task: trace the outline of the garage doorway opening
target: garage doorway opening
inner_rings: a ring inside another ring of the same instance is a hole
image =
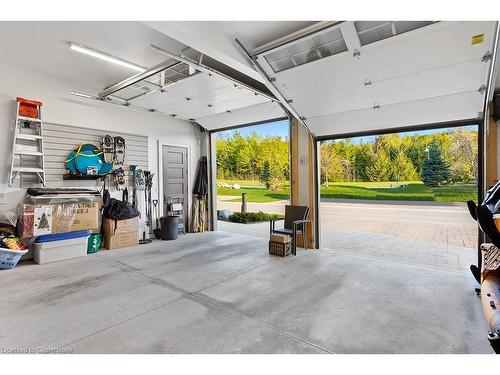
[[[215,133],[217,193],[217,206],[218,228],[236,230],[264,236],[268,235],[270,218],[277,217],[284,214],[284,208],[290,199],[290,158],[289,147],[290,123],[288,119],[282,119],[219,131]],[[234,224],[238,225],[237,229]]]
[[[453,270],[467,270],[470,264],[475,264],[477,259],[477,225],[468,212],[466,200],[478,201],[479,183],[479,133],[477,125],[456,127],[362,136],[324,141],[320,143],[320,183],[321,247],[339,252],[377,257],[412,263],[442,267]]]

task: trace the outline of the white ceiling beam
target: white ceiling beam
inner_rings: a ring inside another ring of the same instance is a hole
[[[216,27],[208,27],[207,23],[190,21],[186,22],[178,21],[151,21],[143,23],[156,30],[181,43],[209,56],[214,59],[239,71],[248,76],[263,83],[260,76],[244,59],[239,56],[232,41],[234,36],[225,35]]]

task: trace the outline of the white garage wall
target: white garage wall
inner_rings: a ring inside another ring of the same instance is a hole
[[[16,107],[15,98],[19,96],[29,99],[41,100],[44,104],[42,110],[44,122],[57,124],[78,126],[100,130],[105,134],[105,130],[148,136],[148,149],[149,169],[155,173],[155,178],[153,190],[153,197],[158,197],[158,164],[157,149],[158,141],[167,144],[183,145],[189,147],[190,153],[189,189],[193,186],[197,163],[200,155],[200,149],[190,123],[152,113],[142,112],[128,108],[75,97],[69,94],[70,90],[94,94],[94,90],[44,74],[0,63],[0,191],[10,192],[9,196],[22,197],[18,189],[9,189],[7,185]],[[0,203],[0,212],[18,203],[11,200],[6,204]],[[68,145],[68,150],[74,145]]]

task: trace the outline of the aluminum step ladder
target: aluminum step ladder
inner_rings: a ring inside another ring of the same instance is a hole
[[[38,114],[37,118],[26,117],[19,114],[20,107],[20,103],[17,102],[16,120],[13,140],[10,170],[8,184],[11,187],[17,175],[22,176],[26,174],[36,175],[44,187],[46,185],[45,164],[43,142],[43,126],[41,112],[41,106],[37,106]],[[19,159],[19,164],[16,163],[16,159]]]

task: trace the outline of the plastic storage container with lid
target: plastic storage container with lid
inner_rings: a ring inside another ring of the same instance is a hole
[[[90,234],[89,231],[80,231],[76,232],[72,232],[50,235],[39,236],[35,241],[34,246],[34,261],[38,264],[42,264],[84,256],[87,254],[88,238]]]

